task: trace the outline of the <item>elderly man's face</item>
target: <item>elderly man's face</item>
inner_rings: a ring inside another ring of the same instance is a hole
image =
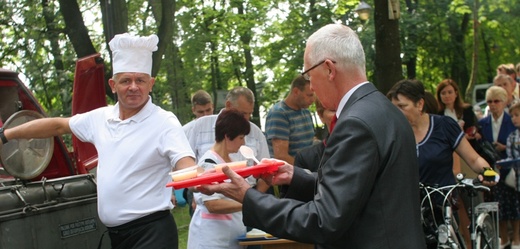
[[[322,103],[322,104],[325,109],[335,109],[336,105],[333,103],[333,99],[331,93],[332,89],[327,89],[326,85],[324,84],[327,80],[327,72],[326,67],[322,62],[322,64],[307,72],[306,74],[308,75],[310,83],[310,90],[314,91],[314,92],[318,98]],[[314,66],[309,61],[308,56],[308,52],[309,48],[307,45],[304,55],[304,71],[305,71]]]
[[[244,118],[248,120],[249,121],[253,112],[254,108],[254,103],[252,103],[248,102],[246,97],[242,95],[240,96],[239,96],[236,102],[236,104],[234,104],[228,101],[226,104],[226,108],[232,108],[237,110],[243,114]]]

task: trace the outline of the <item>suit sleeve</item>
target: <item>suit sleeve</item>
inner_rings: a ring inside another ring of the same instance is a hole
[[[290,186],[282,186],[283,194],[284,192],[283,198],[288,198],[306,202],[313,200],[314,194],[315,185],[317,174],[306,170],[301,168],[295,167],[294,172],[293,179]]]
[[[324,163],[318,176],[316,194],[308,187],[315,185],[309,182],[310,177],[302,174],[301,170],[295,168],[295,174],[289,190],[288,197],[294,197],[302,199],[307,195],[313,195],[313,199],[309,201],[303,201],[295,199],[280,199],[251,190],[247,191],[243,204],[243,220],[246,225],[258,228],[267,231],[276,236],[311,243],[325,243],[329,241],[335,241],[351,227],[354,221],[360,214],[367,203],[379,170],[380,158],[376,137],[366,123],[356,118],[351,118],[338,123],[336,127],[349,127],[335,130],[329,138],[324,154]]]

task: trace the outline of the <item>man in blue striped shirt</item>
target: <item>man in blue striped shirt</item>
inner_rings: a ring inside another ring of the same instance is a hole
[[[271,157],[283,160],[290,164],[294,164],[294,157],[298,150],[312,145],[314,136],[314,128],[311,113],[307,108],[314,102],[315,98],[314,92],[310,88],[310,82],[306,80],[300,75],[291,82],[291,89],[287,97],[274,105],[267,114],[265,130],[270,153]]]

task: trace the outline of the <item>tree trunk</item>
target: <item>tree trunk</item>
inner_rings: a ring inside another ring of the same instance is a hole
[[[480,1],[476,0],[474,1],[473,16],[473,49],[472,66],[472,70],[470,80],[468,85],[466,89],[465,98],[467,100],[471,100],[472,98],[472,92],[474,87],[476,83],[478,71],[478,36],[478,14],[479,2]]]
[[[120,34],[128,32],[128,11],[127,6],[125,0],[100,0],[100,4],[104,29],[105,38],[108,48],[108,43],[116,34]],[[68,0],[59,0],[62,1],[70,1]]]
[[[125,33],[128,31],[128,11],[127,6],[125,0],[100,0],[100,4],[102,16],[103,27],[107,49],[110,50],[109,44],[108,44],[115,35]],[[112,55],[110,51],[110,60],[105,60],[105,77],[107,83],[108,79],[112,77]],[[105,90],[107,95],[115,101],[116,97],[112,92],[108,84],[105,84]],[[69,0],[59,0],[62,1],[71,1]]]
[[[465,90],[469,80],[468,64],[466,59],[464,46],[465,36],[468,30],[470,17],[469,14],[464,14],[460,26],[454,25],[448,29],[451,35],[452,44],[454,45],[453,51],[454,51],[452,60],[451,61],[451,74],[447,77],[450,77],[457,82],[461,90]],[[457,24],[456,19],[449,23]],[[471,99],[466,99],[465,98],[466,102],[471,102]],[[464,93],[460,93],[464,96]]]
[[[77,1],[63,0],[59,0],[60,7],[60,11],[64,19],[66,26],[65,32],[69,38],[70,42],[71,42],[78,57],[79,58],[83,57],[97,53],[96,49],[95,49],[88,33],[88,30],[85,25]]]
[[[172,97],[172,105],[174,112],[180,120],[183,125],[190,121],[192,117],[190,92],[187,91],[188,88],[183,73],[184,69],[183,62],[180,55],[179,49],[173,42],[165,54],[165,58],[171,58],[171,60],[165,60],[167,71],[166,73],[167,77],[167,81],[170,85],[170,93]]]
[[[67,79],[67,77],[63,77],[64,71],[64,65],[62,56],[62,52],[59,45],[59,36],[61,31],[56,29],[56,19],[54,15],[55,11],[54,10],[47,0],[42,0],[42,8],[43,16],[45,21],[47,32],[45,33],[50,43],[51,50],[50,52],[53,56],[53,65],[56,71],[56,78],[60,81],[59,84],[63,84],[60,79]],[[44,93],[43,99],[46,99],[44,104],[47,108],[52,106],[52,99],[54,98],[54,94],[53,94],[48,91],[47,84],[42,84],[42,88]],[[67,103],[67,101],[62,98],[62,103]]]
[[[82,14],[79,8],[77,1],[65,0],[59,0],[60,7],[60,11],[64,19],[66,27],[65,31],[70,41],[73,46],[75,51],[78,58],[80,58],[94,54],[98,52],[96,50],[88,33],[88,29],[86,27],[84,23]],[[110,78],[111,74],[110,70],[107,70],[107,65],[105,60],[105,94],[114,100],[115,97],[110,88],[108,83],[108,79]]]
[[[417,74],[417,45],[418,41],[417,30],[417,25],[414,23],[406,26],[406,38],[404,43],[405,49],[406,53],[405,55],[406,61],[405,61],[407,77],[409,79],[415,79]],[[415,18],[414,16],[416,12],[417,8],[417,1],[406,0],[406,5],[407,11],[411,18]]]
[[[248,88],[252,91],[255,98],[254,106],[253,115],[250,121],[254,123],[260,128],[261,128],[260,116],[259,111],[259,102],[257,97],[256,86],[254,75],[253,57],[251,51],[250,44],[252,39],[251,36],[251,29],[240,29],[242,32],[239,33],[240,38],[243,48],[245,63],[245,79],[247,84],[247,88]],[[238,9],[238,14],[245,17],[244,8],[242,3],[237,5]]]
[[[491,52],[493,49],[493,44],[490,46],[489,42],[493,42],[488,39],[487,39],[486,35],[483,31],[479,32],[481,33],[484,49],[486,66],[486,83],[489,83],[493,81],[493,79],[495,71],[491,65],[492,55],[491,57]],[[520,73],[520,72],[518,72],[516,73]]]
[[[175,19],[175,5],[176,1],[166,0],[162,0],[161,3],[162,6],[161,11],[161,17],[156,19],[159,24],[158,27],[158,33],[157,35],[159,38],[158,50],[153,53],[153,61],[152,76],[156,76],[160,68],[161,62],[164,54],[166,50],[173,42],[173,26]]]
[[[388,1],[384,0],[385,1],[375,1],[375,15],[374,19],[375,23],[375,46],[376,50],[375,61],[375,77],[374,83],[383,94],[386,94],[395,83],[403,78],[401,58],[400,57],[401,48],[399,34],[399,20],[390,20],[388,17]]]

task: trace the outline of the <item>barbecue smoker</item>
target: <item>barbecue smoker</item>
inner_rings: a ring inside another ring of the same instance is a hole
[[[61,136],[47,139],[16,140],[10,141],[2,146],[0,152],[0,249],[34,248],[97,248],[101,236],[106,229],[98,218],[96,181],[94,172],[97,165],[97,152],[91,144],[82,143],[72,135],[73,151],[69,152]],[[45,117],[46,115],[39,103],[18,77],[18,73],[0,68],[0,127],[13,127],[34,119]],[[72,114],[81,113],[106,105],[104,82],[104,68],[100,54],[79,59],[76,64],[72,110]],[[105,239],[102,248],[110,248],[109,239]]]

